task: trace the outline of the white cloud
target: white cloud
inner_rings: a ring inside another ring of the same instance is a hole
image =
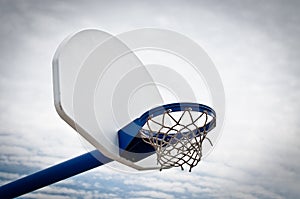
[[[62,195],[53,195],[38,193],[31,193],[26,195],[27,198],[31,198],[36,199],[36,198],[43,199],[70,199],[73,197]]]
[[[2,178],[10,180],[14,180],[20,177],[20,175],[15,173],[0,172],[0,178]]]
[[[159,3],[155,6],[147,3],[129,3],[124,10],[121,3],[110,3],[100,6],[96,3],[81,5],[75,2],[70,4],[56,2],[42,8],[38,5],[32,5],[33,11],[28,12],[27,3],[18,4],[8,8],[9,12],[0,12],[3,17],[1,32],[3,45],[1,45],[0,89],[1,93],[0,102],[0,158],[2,167],[12,164],[43,168],[86,152],[78,138],[77,134],[58,117],[53,106],[51,71],[51,60],[56,47],[67,34],[87,26],[111,31],[115,34],[138,27],[151,26],[171,29],[187,35],[203,46],[216,64],[223,80],[227,97],[227,116],[222,137],[212,154],[189,173],[175,169],[167,171],[144,173],[117,172],[106,167],[101,167],[82,175],[93,175],[95,192],[68,188],[51,187],[25,196],[31,198],[73,198],[62,194],[75,195],[79,197],[93,198],[122,198],[124,193],[140,198],[169,198],[180,196],[190,198],[198,198],[202,195],[213,198],[299,198],[300,169],[299,164],[300,152],[298,134],[300,127],[298,123],[299,102],[299,47],[298,30],[299,14],[295,15],[296,6],[292,4],[282,4],[277,1],[271,4],[262,2],[239,4],[230,4],[211,1],[190,4],[170,3]],[[17,174],[0,171],[1,182],[19,177]],[[103,186],[102,182],[115,184],[105,193],[96,192]],[[74,187],[78,181],[77,178],[67,182]],[[82,190],[90,185],[87,182],[82,184]],[[130,191],[133,187],[138,191]]]
[[[163,193],[165,192],[151,191],[138,191],[132,192],[132,191],[128,193],[131,197],[136,197],[141,198],[139,197],[148,198],[167,199],[172,199],[175,197],[169,194]]]

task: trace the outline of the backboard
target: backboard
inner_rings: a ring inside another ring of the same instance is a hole
[[[160,95],[156,87],[151,84],[153,81],[141,62],[129,48],[118,39],[104,32],[96,30],[84,30],[73,35],[64,40],[57,50],[53,60],[53,74],[55,105],[57,111],[62,118],[64,120],[94,146],[102,152],[105,156],[137,169],[145,169],[119,156],[119,151],[117,135],[117,131],[132,120],[129,116],[126,109],[129,98],[139,102],[134,107],[131,112],[135,113],[144,111],[148,104],[153,105],[153,103],[161,104],[162,102]],[[142,91],[132,95],[132,91],[145,84],[149,84]],[[141,96],[150,96],[145,99]]]

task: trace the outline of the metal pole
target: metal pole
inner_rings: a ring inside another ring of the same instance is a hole
[[[79,156],[61,163],[27,176],[7,184],[0,187],[0,199],[14,198],[33,191],[49,185],[68,178],[86,171],[97,167],[103,165],[112,161],[114,161],[106,157],[97,150],[95,150],[88,153]]]

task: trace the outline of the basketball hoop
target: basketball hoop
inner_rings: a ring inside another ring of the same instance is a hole
[[[215,116],[214,112],[210,112],[212,116],[211,117],[205,109],[203,112],[193,111],[192,107],[186,107],[183,111],[177,112],[172,112],[172,109],[169,109],[164,112],[161,117],[157,119],[151,115],[149,116],[145,125],[140,131],[143,141],[154,147],[157,155],[157,163],[161,166],[160,170],[173,167],[181,167],[182,171],[184,165],[189,165],[189,171],[200,162],[202,155],[202,143],[206,140],[212,145],[211,140],[207,137],[207,133],[213,128],[215,127]],[[165,121],[169,119],[169,123]]]

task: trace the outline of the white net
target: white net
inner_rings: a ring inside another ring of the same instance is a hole
[[[185,165],[189,166],[189,171],[200,162],[202,155],[202,142],[207,139],[212,146],[212,143],[207,136],[207,125],[213,118],[206,113],[208,112],[198,112],[194,111],[190,108],[187,108],[183,111],[177,112],[173,112],[170,110],[165,111],[161,116],[154,117],[150,116],[147,121],[147,122],[140,132],[143,141],[153,146],[156,151],[157,157],[157,164],[160,165],[160,170],[173,167],[179,167],[183,170]]]

